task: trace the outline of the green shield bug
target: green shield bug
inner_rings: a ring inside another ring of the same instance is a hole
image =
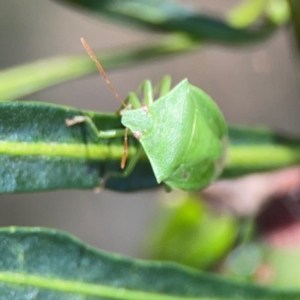
[[[101,65],[84,39],[81,39],[82,44],[95,63],[99,71],[116,97],[123,106],[120,110],[121,122],[126,130],[98,131],[91,119],[85,116],[78,116],[65,121],[68,126],[83,122],[88,124],[98,138],[112,138],[124,136],[124,151],[121,163],[121,169],[125,167],[127,151],[127,134],[132,135],[140,141],[141,146],[122,173],[109,173],[102,183],[110,177],[127,177],[138,162],[140,155],[145,152],[149,160],[158,183],[163,183],[169,187],[187,191],[197,190],[205,187],[219,176],[224,166],[227,143],[227,127],[221,112],[213,100],[200,89],[191,85],[186,78],[171,90],[171,77],[165,76],[157,86],[153,87],[150,81],[146,80],[141,84],[136,93],[130,93],[123,102],[108,79]],[[139,93],[143,95],[142,104],[138,97]],[[154,101],[155,94],[159,97]]]

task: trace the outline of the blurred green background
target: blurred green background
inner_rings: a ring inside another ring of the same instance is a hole
[[[201,51],[143,64],[136,67],[110,72],[109,77],[122,97],[130,91],[135,90],[143,79],[148,78],[155,82],[159,81],[164,74],[171,74],[174,84],[187,76],[191,83],[200,87],[216,101],[230,124],[255,125],[263,124],[283,132],[299,134],[300,130],[298,124],[300,104],[297,86],[296,57],[293,52],[294,48],[290,38],[291,29],[287,27],[280,30],[267,41],[254,45],[236,48],[205,44]],[[0,225],[45,226],[65,230],[77,236],[85,242],[103,249],[133,256],[140,256],[140,245],[144,238],[144,234],[159,210],[164,191],[154,190],[150,191],[125,194],[108,191],[95,194],[91,191],[63,191],[16,195],[0,195]],[[50,1],[29,0],[25,1],[9,0],[0,0],[0,65],[1,69],[52,56],[79,53],[85,53],[78,39],[83,36],[94,50],[144,43],[160,35],[103,22]],[[118,108],[118,104],[99,75],[73,81],[26,97],[23,99],[52,102],[84,109],[104,111],[113,111]],[[216,0],[214,1],[180,1],[186,5],[193,6],[197,9],[216,14],[223,14],[240,2],[231,0]],[[177,198],[176,193],[172,193],[169,197]],[[104,103],[101,99],[108,99]]]

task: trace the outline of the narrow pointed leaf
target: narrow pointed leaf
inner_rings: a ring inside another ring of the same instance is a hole
[[[107,139],[98,140],[90,129],[84,124],[69,127],[65,126],[65,120],[84,113],[71,108],[34,102],[0,102],[1,117],[0,122],[0,192],[16,192],[73,188],[90,189],[98,186],[101,179],[108,172],[121,172],[120,163],[123,152],[123,138]],[[157,185],[150,166],[145,156],[140,162],[140,166],[129,177],[122,179],[112,179],[107,182],[106,187],[121,190],[129,190],[149,187]],[[91,112],[83,112],[92,118],[99,130],[114,129],[123,129],[119,117],[115,114],[95,114]],[[129,138],[129,159],[136,151],[137,140]]]
[[[229,146],[227,164],[222,175],[224,177],[233,177],[255,172],[267,171],[300,164],[300,139],[279,134],[265,127],[248,128],[246,127],[229,127]]]
[[[268,4],[269,0],[245,0],[232,9],[229,13],[227,17],[229,24],[238,28],[243,28],[247,27],[256,21],[264,12],[264,11]]]
[[[59,299],[63,300],[84,299],[89,300],[103,299],[158,300],[185,299],[189,300],[204,299],[261,299],[286,300],[299,299],[300,292],[284,292],[231,282],[211,275],[202,273],[171,263],[150,262],[135,260],[119,255],[108,254],[87,246],[66,234],[54,230],[37,228],[25,228],[11,227],[0,229],[0,295],[5,300],[28,299]]]
[[[0,101],[4,101],[17,99],[51,86],[73,79],[78,78],[97,71],[93,62],[86,54],[83,49],[84,54],[76,56],[65,56],[47,59],[0,71]],[[131,48],[124,48],[120,51],[116,51],[112,49],[99,53],[98,58],[106,71],[112,70],[118,68],[129,66],[156,58],[156,59],[182,52],[195,49],[197,43],[179,34],[167,38],[162,41],[154,42],[149,45]]]
[[[123,152],[123,138],[107,139],[97,139],[86,124],[82,124],[70,127],[65,126],[65,120],[78,115],[86,114],[92,118],[99,130],[123,129],[119,115],[80,111],[73,108],[36,102],[0,102],[0,193],[24,192],[60,189],[90,189],[96,187],[107,172],[121,172],[120,163]],[[242,175],[256,171],[265,171],[292,165],[300,164],[300,141],[296,139],[289,139],[265,129],[229,128],[230,140],[227,163],[223,175],[225,177]],[[139,190],[157,186],[157,182],[154,176],[150,165],[146,156],[143,156],[131,175],[126,178],[116,178],[108,180],[106,187],[114,190],[125,191]],[[129,161],[136,152],[139,142],[135,139],[129,138]]]
[[[298,55],[300,51],[300,17],[299,19],[300,13],[300,2],[296,0],[288,0],[289,6],[290,6],[291,18],[295,40],[298,48]]]
[[[94,15],[107,18],[114,22],[119,22],[138,27],[169,32],[183,32],[198,40],[212,42],[231,44],[241,44],[249,42],[253,42],[267,37],[274,31],[275,27],[270,23],[266,23],[258,30],[253,31],[249,30],[237,29],[228,25],[223,21],[219,19],[205,15],[189,7],[176,3],[176,1],[162,0],[112,0],[108,1],[96,0],[55,0],[58,2],[65,3],[87,11]]]

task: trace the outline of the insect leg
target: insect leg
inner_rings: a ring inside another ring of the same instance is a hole
[[[86,116],[76,116],[72,119],[66,119],[66,121],[65,121],[67,126],[72,126],[85,122],[90,128],[95,135],[96,136],[99,138],[111,138],[120,137],[124,136],[124,129],[107,130],[103,131],[99,131],[98,129],[90,117]]]
[[[135,154],[130,160],[126,167],[125,168],[122,172],[108,172],[101,180],[98,187],[96,187],[96,192],[98,192],[104,189],[106,183],[109,178],[125,178],[129,176],[132,172],[137,164],[140,158],[144,151],[141,145],[140,144]]]
[[[139,109],[141,105],[137,95],[137,94],[132,92],[127,95],[127,96],[124,100],[124,102],[126,105],[128,109],[132,107],[132,108],[137,109]],[[124,111],[124,107],[122,105],[116,112],[120,114],[123,109]],[[130,103],[131,105],[131,106],[127,104]]]
[[[143,93],[143,100],[144,104],[148,106],[152,104],[153,102],[153,88],[151,83],[149,80],[145,80],[138,88],[135,93],[132,92],[128,94],[129,95],[125,98],[124,103],[127,105],[129,102],[135,110],[141,107],[140,101],[138,97],[138,96],[142,91]],[[122,105],[117,111],[118,112],[119,112],[124,109]]]
[[[148,106],[152,104],[153,102],[153,97],[154,99],[153,92],[153,87],[150,80],[146,80],[141,83],[141,84],[138,88],[136,92],[136,94],[143,92],[143,96],[144,104]]]
[[[132,92],[130,93],[129,93],[125,100],[126,101],[130,103],[134,109],[136,109],[140,108],[141,105],[137,95],[137,94]]]
[[[137,149],[137,151],[133,157],[132,157],[127,165],[123,171],[124,172],[116,172],[108,173],[109,177],[117,177],[122,178],[129,176],[137,164],[144,150],[143,149],[141,145],[139,145]]]
[[[134,109],[138,109],[141,105],[138,96],[142,91],[143,95],[143,101],[145,105],[150,105],[153,101],[153,88],[150,80],[146,80],[142,82],[138,88],[133,94],[133,92],[129,93],[125,100],[125,103],[129,101],[132,105]]]
[[[122,105],[121,105],[116,112],[118,114],[120,114],[121,111],[124,110],[124,106]],[[128,96],[123,100],[126,106],[127,108],[128,106],[129,100]]]
[[[171,77],[168,75],[166,75],[166,77],[165,75],[154,89],[154,93],[160,92],[159,93],[159,97],[161,97],[165,95],[170,91],[171,87]]]
[[[122,178],[129,176],[137,164],[144,150],[142,146],[140,145],[137,149],[136,153],[135,154],[130,160],[129,162],[125,168],[122,172],[111,172],[107,174],[107,179],[110,177],[115,177]]]

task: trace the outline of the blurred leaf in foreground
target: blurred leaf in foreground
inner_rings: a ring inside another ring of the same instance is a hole
[[[204,270],[213,267],[226,253],[234,243],[238,229],[238,224],[234,218],[224,214],[222,216],[213,213],[199,197],[194,197],[191,193],[188,195],[180,193],[173,193],[164,196],[163,209],[156,218],[155,224],[152,224],[149,236],[144,251],[147,256],[153,259],[175,261],[195,268]]]
[[[200,273],[173,263],[149,262],[134,260],[118,255],[104,253],[83,244],[77,240],[63,233],[57,231],[38,228],[23,228],[11,227],[0,229],[0,294],[4,300],[11,300],[31,298],[42,299],[89,299],[101,299],[105,298],[112,299],[149,300],[194,299],[261,299],[286,300],[299,299],[300,292],[284,292],[247,285],[243,285],[221,279],[211,275]]]
[[[257,20],[263,13],[266,7],[269,0],[245,0],[247,1],[242,1],[239,5],[233,8],[229,13],[227,17],[228,23],[236,27],[241,28],[247,27]]]
[[[83,55],[73,56],[66,56],[42,60],[0,71],[0,101],[14,100],[54,85],[65,82],[72,79],[79,78],[97,71],[93,61],[84,53]],[[114,50],[104,51],[99,54],[99,59],[106,71],[133,65],[155,58],[157,59],[177,53],[194,50],[199,44],[182,35],[178,35],[170,36],[162,41],[155,41],[150,44],[132,48],[122,48],[122,50]]]
[[[275,28],[271,23],[267,22],[258,29],[254,30],[239,29],[232,27],[222,20],[217,18],[205,15],[199,12],[194,8],[180,4],[175,1],[163,0],[98,0],[55,0],[59,2],[68,4],[87,11],[93,14],[110,19],[113,21],[121,22],[132,26],[136,28],[142,28],[168,32],[183,32],[201,42],[213,42],[236,45],[245,43],[254,42],[267,37],[273,32]]]
[[[288,22],[290,16],[290,12],[288,4],[286,0],[245,0],[235,7],[228,13],[227,18],[228,22],[233,26],[239,28],[245,28],[252,25],[262,17],[270,19],[273,23],[278,25],[282,25]]]

